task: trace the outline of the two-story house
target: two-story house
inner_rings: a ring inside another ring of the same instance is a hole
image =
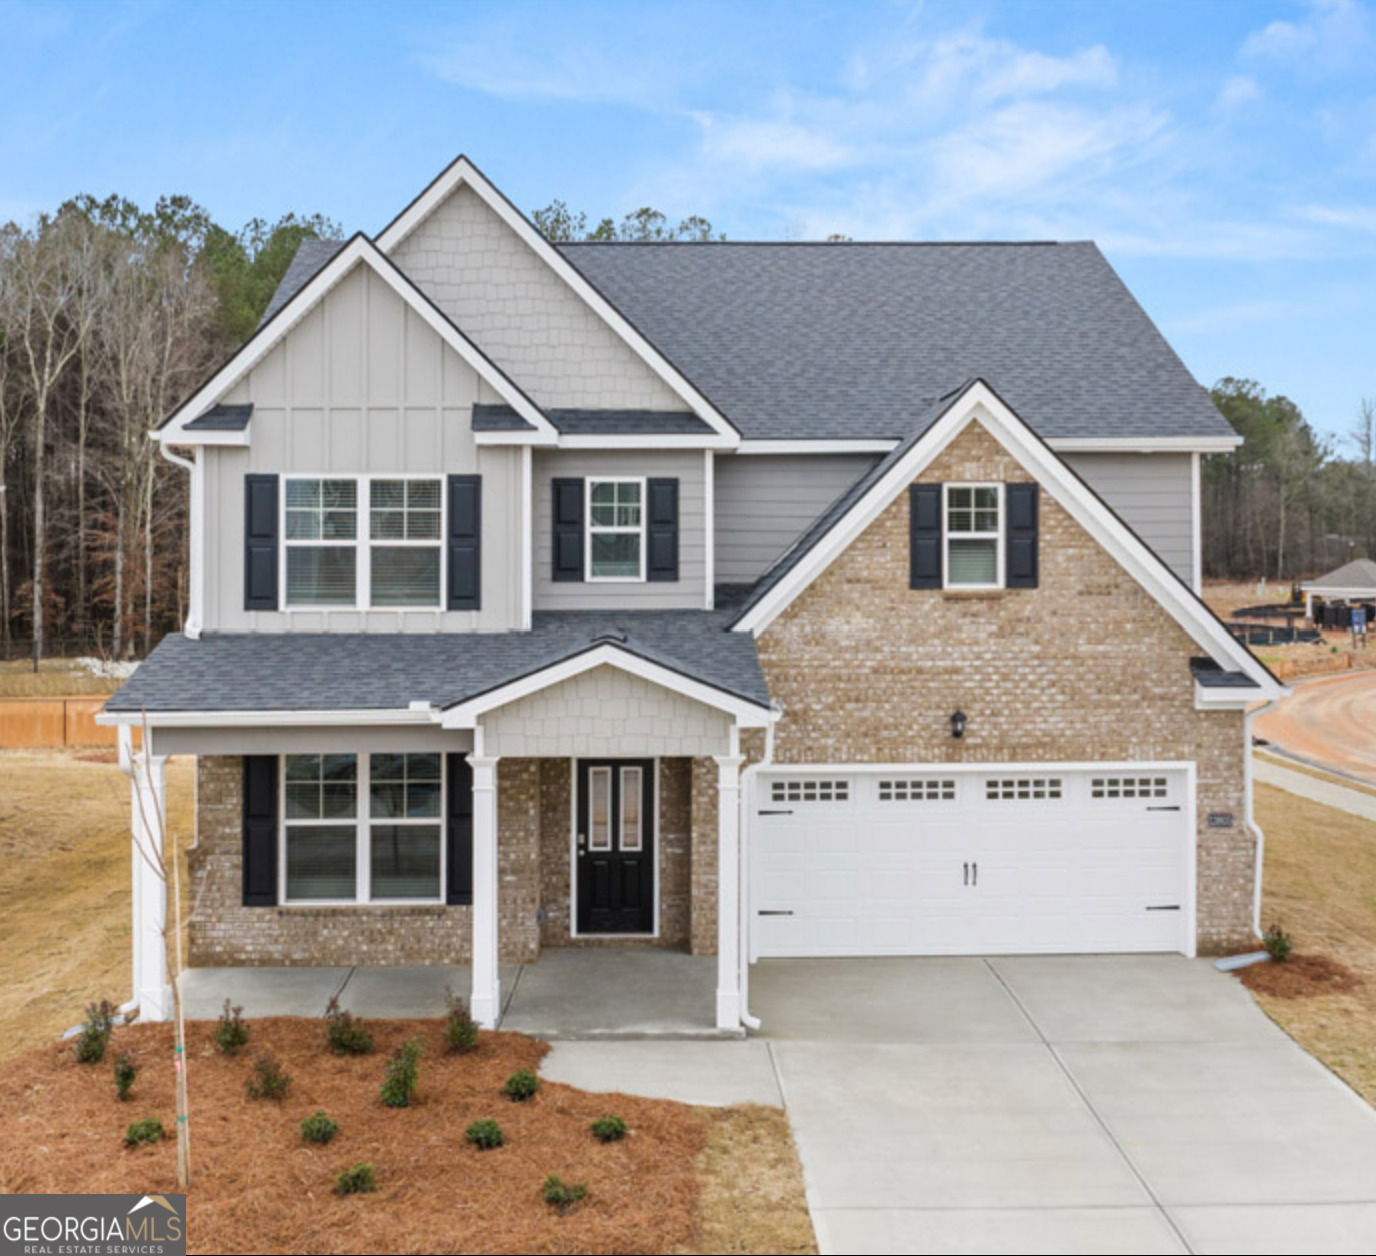
[[[748,1015],[748,964],[759,957],[1226,950],[1254,939],[1262,838],[1251,818],[1246,708],[1282,690],[1199,600],[1200,456],[1234,448],[1236,437],[1093,244],[549,244],[468,160],[459,158],[376,237],[303,244],[257,334],[153,434],[190,476],[190,616],[107,705],[106,722],[148,729],[148,768],[135,770],[135,836],[153,823],[167,755],[197,756],[197,810],[188,952],[192,965],[471,964],[474,1015],[491,1026],[503,1007],[498,967],[556,947],[668,947],[717,956],[716,1025],[734,1031]],[[166,1016],[162,893],[147,861],[134,859],[135,996],[145,1017]]]

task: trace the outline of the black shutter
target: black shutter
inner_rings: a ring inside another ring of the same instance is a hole
[[[1038,553],[1038,485],[1034,483],[1010,483],[1005,486],[1006,524],[1005,582],[1007,588],[1037,588],[1039,569]]]
[[[245,480],[244,610],[278,610],[279,477],[271,474],[247,474]]]
[[[554,478],[552,482],[552,496],[553,535],[552,540],[553,564],[552,579],[557,582],[580,582],[584,580],[584,482],[582,478]]]
[[[652,478],[647,481],[648,513],[648,531],[647,580],[661,582],[676,582],[679,578],[679,480],[675,478]]]
[[[910,587],[914,589],[932,589],[942,587],[942,486],[938,484],[915,484],[910,487]]]
[[[452,611],[478,611],[481,606],[481,475],[449,475],[448,480],[448,526],[447,549],[448,581],[448,609]]]
[[[450,905],[472,904],[473,822],[473,787],[472,768],[464,754],[447,754],[447,810],[446,823],[447,867],[446,903]]]
[[[276,756],[253,755],[243,758],[242,841],[243,905],[251,907],[274,906],[277,902],[278,784],[278,760]]]

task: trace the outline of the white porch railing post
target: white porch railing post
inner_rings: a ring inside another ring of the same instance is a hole
[[[498,758],[468,755],[473,774],[473,821],[472,974],[471,1013],[482,1028],[495,1029],[502,1009],[498,960],[499,924],[499,885],[497,847],[497,810],[496,777]]]
[[[173,857],[166,839],[165,782],[165,757],[135,755],[131,765],[131,812],[133,999],[139,1006],[139,1020],[162,1021],[170,1018],[172,1005],[166,956],[167,883],[158,865],[160,860]]]
[[[737,1030],[741,1027],[740,948],[740,770],[744,759],[738,755],[713,756],[718,766],[718,965],[716,1023],[719,1029]]]

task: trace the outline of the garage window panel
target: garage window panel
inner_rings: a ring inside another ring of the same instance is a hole
[[[805,803],[844,802],[850,799],[850,782],[844,779],[801,779],[772,782],[771,797],[773,802]]]
[[[956,797],[956,781],[952,778],[909,778],[881,779],[878,783],[878,794],[880,802],[921,802],[954,801]]]
[[[985,798],[989,801],[1049,801],[1060,800],[1063,796],[1063,780],[1058,777],[1009,777],[1005,778],[992,778],[986,781]]]
[[[1169,782],[1165,776],[1113,776],[1092,778],[1091,794],[1094,799],[1130,799],[1165,798],[1169,796]]]

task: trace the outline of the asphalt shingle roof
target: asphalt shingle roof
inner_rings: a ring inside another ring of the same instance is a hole
[[[714,431],[705,421],[689,411],[553,408],[545,411],[546,416],[559,431],[571,434],[710,434]],[[528,430],[531,426],[510,406],[480,403],[473,406],[473,430]]]
[[[768,706],[769,696],[751,635],[724,631],[730,617],[719,612],[666,611],[538,613],[529,633],[297,634],[207,634],[198,641],[170,633],[105,706],[110,712],[344,710],[399,710],[419,701],[446,708],[609,641],[645,659],[755,704]]]
[[[1347,563],[1321,577],[1303,583],[1305,588],[1330,588],[1351,589],[1368,588],[1376,590],[1376,561],[1365,559],[1357,559]]]
[[[270,319],[333,258],[346,241],[337,239],[304,238],[301,242],[260,320],[260,327]]]
[[[242,404],[220,404],[213,407],[186,424],[187,430],[200,430],[241,431],[247,428],[253,411],[253,406],[250,402]]]

